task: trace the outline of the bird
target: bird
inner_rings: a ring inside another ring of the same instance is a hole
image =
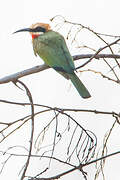
[[[78,77],[75,72],[75,67],[73,59],[70,53],[68,48],[64,37],[60,33],[55,31],[51,29],[50,25],[45,23],[37,23],[33,24],[28,28],[21,29],[14,32],[14,33],[23,32],[29,32],[32,38],[33,49],[34,53],[37,57],[37,54],[45,63],[47,65],[52,68],[68,80],[70,79],[73,84],[77,90],[79,94],[82,98],[90,98],[91,96],[89,92],[82,82]]]

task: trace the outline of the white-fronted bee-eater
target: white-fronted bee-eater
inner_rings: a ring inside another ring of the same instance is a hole
[[[30,32],[30,33],[32,37],[33,48],[35,55],[39,55],[47,65],[55,70],[67,79],[70,79],[73,84],[82,98],[88,98],[92,96],[90,94],[84,85],[75,73],[75,66],[73,60],[73,59],[69,51],[64,38],[61,34],[52,30],[49,24],[39,23],[35,23],[37,24],[34,24],[29,28],[22,29],[15,32],[15,33],[19,32],[23,32],[25,31]]]

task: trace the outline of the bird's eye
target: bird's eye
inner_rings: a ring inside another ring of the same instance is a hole
[[[47,30],[44,28],[39,26],[34,29],[32,30],[35,32],[45,32]]]

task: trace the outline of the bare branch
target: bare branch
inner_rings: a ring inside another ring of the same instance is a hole
[[[93,72],[93,73],[101,75],[102,77],[114,82],[120,84],[120,80],[117,79],[117,80],[111,78],[105,75],[100,72],[90,69],[86,69],[88,70],[79,70],[79,72]]]
[[[95,33],[100,36],[105,36],[115,38],[120,38],[120,35],[114,35],[101,33],[93,31],[91,28],[80,23],[77,23],[66,20],[62,15],[57,15],[53,17],[49,20],[52,21],[56,18],[62,18],[62,20],[65,24],[66,23],[74,25],[78,25],[85,29],[86,29],[94,33]]]
[[[80,66],[75,69],[78,69],[84,67],[85,65],[91,62],[94,57],[95,59],[96,54],[97,55],[103,50],[109,47],[109,48],[113,45],[120,41],[120,38],[115,41],[109,44],[108,44],[105,46],[101,48],[97,51],[96,52],[89,60]]]
[[[116,152],[102,157],[89,162],[85,164],[80,164],[80,165],[73,168],[69,170],[59,174],[58,175],[46,178],[31,178],[28,180],[49,180],[58,179],[63,176],[72,172],[76,170],[78,170],[82,171],[82,168],[91,164],[96,163],[96,162],[107,158],[113,156],[117,154],[120,154],[120,151],[118,151]]]
[[[101,154],[101,158],[102,157],[107,155],[107,146],[108,140],[109,140],[115,125],[116,125],[116,124],[118,120],[116,119],[113,124],[109,131],[105,134],[103,142],[103,146]],[[96,163],[96,166],[97,170],[95,174],[95,179],[99,176],[100,172],[102,172],[103,178],[104,180],[105,178],[104,179],[105,174],[104,176],[104,171],[103,171],[106,160],[107,159],[102,159],[99,163],[99,165],[97,161]],[[97,155],[98,157],[98,152]]]
[[[95,55],[94,59],[95,57],[95,59],[106,58],[115,58],[120,59],[120,55],[116,54],[99,54]],[[91,58],[94,54],[83,54],[79,55],[74,55],[73,58],[75,62],[75,60],[84,59]]]
[[[35,73],[42,71],[49,68],[48,67],[48,66],[44,64],[42,65],[33,67],[19,72],[6,76],[0,79],[0,84],[8,83],[8,82],[12,81],[13,82],[22,77]]]
[[[16,84],[17,82],[21,84],[25,89],[28,97],[31,104],[31,121],[32,119],[31,124],[31,132],[30,143],[29,152],[26,164],[25,163],[25,167],[21,177],[21,180],[25,179],[24,178],[29,165],[31,155],[32,151],[33,140],[34,128],[34,108],[32,96],[27,86],[22,82],[18,80],[14,83]]]
[[[44,112],[52,110],[57,111],[61,113],[66,111],[75,112],[87,112],[91,113],[100,114],[112,115],[116,117],[116,116],[119,117],[120,117],[120,114],[117,113],[113,111],[102,111],[98,110],[86,109],[81,109],[67,108],[63,108],[55,107],[55,108],[50,106],[39,104],[33,104],[35,106],[39,106],[45,108],[47,108],[47,110],[41,112]],[[31,104],[32,103],[20,103],[11,101],[1,100],[0,98],[0,102],[6,103],[9,104],[11,104],[25,106],[30,106]],[[34,114],[36,115],[40,112],[36,113]]]
[[[66,172],[65,174],[68,174],[70,172],[72,172],[78,169],[79,171],[80,167],[84,167],[97,162],[98,161],[100,161],[107,158],[114,156],[118,154],[120,154],[120,151],[118,151],[113,153],[112,153],[105,156],[99,157],[101,158],[96,159],[84,164],[78,165],[80,166],[75,166],[67,162],[61,161],[61,160],[54,157],[52,157],[52,159],[53,159],[61,163],[66,164],[73,167],[73,168],[67,171]],[[11,156],[24,157],[28,157],[28,155],[23,154],[19,154],[15,153],[14,155],[14,153],[10,153],[2,151],[0,151],[3,155],[4,153],[10,155]],[[50,159],[51,157],[49,156],[43,156],[31,154],[31,157],[41,158],[41,157]],[[47,178],[36,178],[36,180],[47,179],[47,180],[52,178],[49,178],[51,177]],[[61,174],[57,175],[58,177],[58,178],[64,175],[62,172]],[[55,175],[54,177],[56,177]],[[32,178],[30,179],[32,180]]]
[[[45,64],[42,65],[36,66],[35,66],[31,68],[15,73],[4,77],[2,78],[0,78],[0,84],[2,84],[15,81],[16,80],[25,76],[40,72],[41,71],[45,70],[49,68],[51,68]],[[113,58],[111,59],[115,58],[120,59],[120,55],[116,54],[100,54],[96,53],[98,54],[85,54],[77,55],[73,56],[74,61],[82,59],[92,58],[93,60],[93,56],[95,59],[106,58]]]

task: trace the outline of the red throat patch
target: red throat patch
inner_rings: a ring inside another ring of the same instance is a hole
[[[34,39],[40,36],[39,34],[32,34],[32,39]]]

